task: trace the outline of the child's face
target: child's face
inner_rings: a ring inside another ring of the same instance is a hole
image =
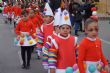
[[[65,37],[69,36],[67,35],[70,34],[71,30],[71,27],[67,25],[64,25],[60,27],[60,32],[61,36]]]
[[[45,16],[45,19],[47,24],[51,22],[52,22],[53,18],[54,17],[49,16]]]
[[[59,26],[54,26],[54,29],[57,34],[60,33]]]
[[[98,23],[92,22],[94,23],[89,24],[85,30],[85,32],[86,32],[88,37],[92,38],[96,38],[98,35],[98,29],[99,31],[98,27]]]
[[[32,9],[29,13],[29,17],[34,17],[35,14],[33,10]]]
[[[23,20],[26,21],[28,20],[28,16],[26,15],[22,15]]]

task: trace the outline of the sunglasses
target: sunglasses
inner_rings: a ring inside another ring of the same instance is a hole
[[[87,31],[91,32],[95,31],[98,32],[100,30],[97,28],[92,29],[94,28],[92,28]]]

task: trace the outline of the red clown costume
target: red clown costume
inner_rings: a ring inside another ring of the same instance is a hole
[[[79,51],[78,62],[80,73],[91,73],[89,69],[89,67],[92,67],[92,65],[95,69],[93,73],[100,73],[102,72],[98,71],[98,65],[102,63],[101,62],[105,65],[109,64],[107,62],[107,61],[104,56],[102,50],[102,43],[100,39],[98,38],[92,39],[88,37],[87,37],[85,38],[81,41],[81,42],[79,46]],[[86,70],[84,67],[84,63],[86,66]]]
[[[102,69],[100,68],[102,68],[106,65],[108,64],[106,59],[103,54],[102,49],[102,43],[100,39],[101,38],[90,39],[92,38],[87,37],[83,39],[80,44],[78,50],[79,50],[78,63],[79,68],[80,72],[81,73],[103,73]],[[97,14],[96,7],[91,8],[92,12],[93,10],[91,18],[98,20]],[[86,67],[84,67],[85,64]]]
[[[77,37],[73,36],[72,37],[69,33],[67,37],[62,37],[59,33],[57,38],[56,36],[53,43],[55,44],[53,45],[52,46],[49,50],[49,54],[48,52],[49,57],[48,60],[49,64],[49,68],[55,68],[56,69],[56,73],[66,73],[66,68],[69,67],[73,67],[74,64],[76,64],[76,60],[75,51],[76,47],[77,43],[76,45],[77,39]],[[71,26],[71,24],[68,11],[66,10],[64,10],[62,14],[61,21],[60,27],[61,26],[62,26],[66,24],[67,25]],[[77,72],[72,72],[75,73]]]
[[[46,42],[48,36],[51,35],[52,35],[53,31],[53,25],[54,21],[51,22],[47,24],[45,24],[41,26],[41,30],[40,33],[36,34],[38,35],[38,44],[37,42],[38,51],[41,51],[42,49],[42,48]],[[54,16],[52,11],[48,3],[47,2],[44,9],[47,9],[44,11],[45,15],[46,16],[52,16],[53,17]]]
[[[53,30],[53,34],[48,36],[47,39],[47,40],[45,44],[42,49],[43,55],[43,63],[44,69],[48,69],[48,51],[50,47],[54,44],[55,45],[54,39],[57,37],[58,37],[58,32],[54,31]],[[52,26],[59,28],[59,27],[61,20],[61,8],[58,8],[56,11],[54,18],[54,25]]]
[[[35,28],[31,21],[28,21],[24,22],[23,19],[21,19],[16,28],[15,31],[18,36],[17,37],[15,40],[16,47],[17,46],[32,46],[36,44],[36,42],[33,38],[32,36],[36,33],[35,30]],[[25,36],[20,36],[20,34],[23,34]]]
[[[8,17],[8,6],[6,4],[3,10],[3,15],[4,17]]]

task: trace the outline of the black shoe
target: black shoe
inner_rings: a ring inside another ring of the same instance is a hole
[[[40,60],[41,59],[40,56],[37,56],[37,59]]]
[[[5,21],[5,25],[6,24],[9,22]]]
[[[28,71],[30,69],[30,65],[29,64],[26,68]]]
[[[22,69],[26,69],[26,65],[22,65]]]

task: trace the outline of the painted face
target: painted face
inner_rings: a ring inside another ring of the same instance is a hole
[[[94,23],[89,24],[85,30],[85,32],[86,32],[88,37],[92,38],[96,38],[98,35],[99,28],[98,27],[98,23],[92,22]]]
[[[70,34],[71,30],[71,27],[65,24],[66,25],[61,26],[60,28],[60,32],[61,36],[65,37],[69,36],[67,35]]]

